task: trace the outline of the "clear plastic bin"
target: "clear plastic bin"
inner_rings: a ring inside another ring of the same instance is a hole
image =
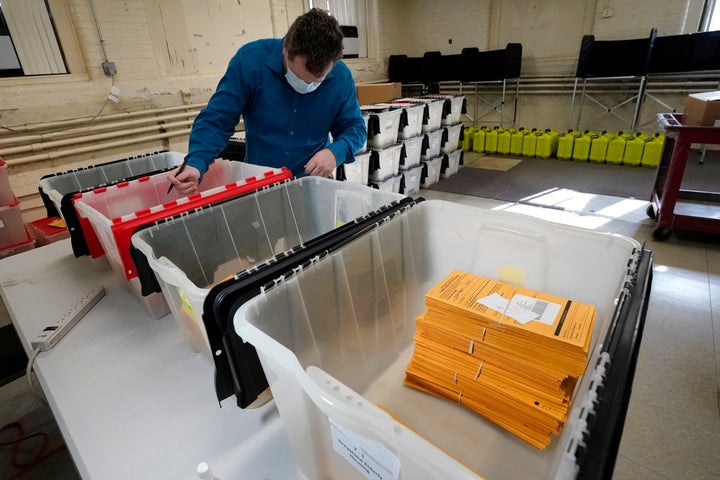
[[[438,156],[431,159],[425,160],[422,161],[423,171],[421,181],[421,187],[428,188],[439,181],[442,166],[443,156]]]
[[[0,248],[6,247],[20,243],[26,240],[27,234],[21,213],[19,200],[13,197],[13,201],[7,205],[0,205]]]
[[[65,223],[58,217],[49,217],[26,223],[32,235],[36,242],[36,246],[40,247],[55,242],[69,238],[69,231],[61,224]]]
[[[424,149],[428,146],[427,134],[421,134],[419,136],[403,140],[402,142],[405,149],[405,157],[400,166],[400,170],[406,170],[414,167],[420,164]]]
[[[285,277],[239,308],[233,318],[237,334],[256,348],[302,474],[307,478],[363,478],[357,471],[357,456],[347,455],[348,449],[367,452],[366,459],[376,471],[380,466],[404,479],[503,480],[530,479],[570,479],[577,475],[574,448],[583,439],[603,381],[592,367],[601,361],[602,344],[609,329],[628,318],[615,317],[616,305],[627,299],[625,289],[632,266],[638,265],[640,245],[631,238],[567,226],[522,215],[433,200],[422,202],[310,266]],[[578,384],[569,418],[562,431],[542,452],[460,405],[404,386],[405,367],[412,353],[416,318],[424,309],[424,295],[453,269],[502,280],[505,272],[514,272],[514,284],[594,304],[597,314],[588,371]]]
[[[202,318],[204,300],[211,287],[228,276],[246,270],[271,259],[277,255],[402,198],[402,195],[377,190],[367,186],[315,177],[302,177],[263,189],[253,194],[240,197],[143,228],[133,235],[132,243],[145,256],[159,283],[180,330],[195,352],[204,351],[209,354],[209,345]]]
[[[4,206],[9,205],[14,202],[15,196],[10,186],[8,168],[6,162],[0,157],[0,206]]]
[[[442,151],[442,146],[447,142],[447,129],[443,127],[426,133],[428,140],[427,147],[421,157],[422,160],[426,160],[440,155]]]
[[[131,237],[135,230],[141,226],[244,193],[289,178],[291,174],[286,168],[275,169],[234,161],[217,159],[213,162],[200,183],[201,192],[185,197],[174,189],[167,193],[169,182],[164,174],[153,175],[75,195],[74,204],[82,222],[87,223],[83,228],[92,228],[100,242],[113,269],[121,280],[141,301],[152,315],[158,318],[169,311],[161,294],[143,297],[135,265],[130,253]]]
[[[370,164],[370,172],[369,177],[372,182],[380,182],[390,177],[396,176],[398,173],[403,153],[403,144],[396,144],[382,149],[374,149],[371,151]]]
[[[17,254],[34,249],[35,247],[35,240],[32,236],[29,231],[26,230],[26,234],[22,241],[14,244],[5,246],[0,248],[0,259],[1,259]]]
[[[72,247],[76,256],[91,255],[94,259],[102,256],[104,252],[100,243],[91,228],[83,230],[79,222],[71,200],[72,196],[77,193],[150,174],[154,172],[167,171],[182,164],[185,154],[171,151],[161,151],[131,157],[78,169],[60,172],[42,177],[39,182],[38,189],[45,205],[47,217],[60,216],[65,222],[72,238]]]
[[[443,153],[450,153],[460,148],[459,143],[462,130],[463,126],[462,124],[456,124],[445,127],[447,130],[447,135],[442,145],[441,149]]]
[[[422,176],[423,166],[419,164],[409,169],[401,172],[404,177],[404,189],[402,193],[407,196],[413,196],[419,193],[421,178]]]
[[[374,148],[383,148],[397,143],[401,120],[403,112],[402,108],[390,106],[382,106],[371,105],[367,106],[361,106],[361,110],[369,116],[367,131],[367,146]]]
[[[455,150],[455,151],[445,154],[443,159],[440,178],[447,178],[455,174],[459,171],[459,167],[462,163],[463,155],[463,151],[459,149]]]

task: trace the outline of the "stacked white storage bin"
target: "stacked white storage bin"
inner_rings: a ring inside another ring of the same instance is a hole
[[[463,123],[457,123],[446,127],[447,131],[447,135],[445,141],[442,146],[441,150],[443,157],[440,176],[445,179],[458,172],[459,168],[463,161],[463,153],[460,147],[463,131]]]
[[[373,104],[361,106],[363,113],[369,115],[368,128],[368,138],[367,143],[370,148],[369,165],[369,172],[368,176],[370,185],[384,191],[399,193],[402,181],[402,177],[399,173],[400,164],[404,161],[404,151],[403,144],[398,142],[400,129],[405,126],[407,120],[405,112],[402,108],[389,104]]]
[[[35,241],[23,222],[19,201],[15,196],[10,186],[7,165],[4,160],[0,159],[0,258],[2,258],[34,248]]]

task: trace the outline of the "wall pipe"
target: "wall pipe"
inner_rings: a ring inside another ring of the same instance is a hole
[[[44,161],[80,154],[93,152],[118,147],[175,137],[189,135],[191,128],[185,128],[180,130],[153,135],[133,138],[73,149],[59,151],[24,157],[18,159],[4,160],[10,166],[15,166]]]
[[[71,137],[82,134],[98,132],[111,129],[115,129],[147,124],[151,123],[156,124],[170,120],[174,120],[184,118],[191,116],[196,116],[197,112],[188,112],[186,113],[172,114],[144,119],[129,120],[121,122],[108,123],[89,127],[85,127],[46,134],[27,135],[18,137],[0,139],[0,149],[6,145],[23,144],[34,142],[49,141],[60,138],[67,137]],[[6,151],[0,150],[0,156]]]
[[[62,147],[70,145],[110,139],[154,131],[157,130],[165,130],[174,128],[191,126],[194,120],[185,120],[185,121],[154,125],[125,130],[71,138],[43,143],[39,143],[29,144],[13,148],[4,149],[0,150],[0,156],[4,156],[30,152],[36,152],[53,148]]]
[[[105,115],[94,121],[103,121],[136,117],[183,110],[200,109],[205,107],[208,103],[202,103],[198,104],[192,104],[154,109],[150,110],[141,110]],[[12,126],[13,130],[18,131],[32,131],[69,126],[73,125],[86,123],[92,120],[92,116],[83,118],[64,120],[26,125]],[[0,137],[13,134],[8,132],[4,135],[0,135]]]

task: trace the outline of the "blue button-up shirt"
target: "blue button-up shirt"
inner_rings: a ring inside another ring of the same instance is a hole
[[[246,162],[277,168],[285,165],[296,175],[304,174],[304,166],[314,154],[326,147],[332,151],[338,164],[353,161],[355,153],[362,148],[366,140],[365,124],[360,112],[353,78],[349,69],[342,61],[337,62],[318,88],[311,93],[299,94],[286,82],[283,62],[283,39],[265,39],[249,43],[240,48],[230,62],[227,70],[207,105],[195,118],[189,140],[188,163],[204,173],[209,165],[226,146],[242,114],[244,119],[246,144]],[[332,135],[332,144],[328,134]]]

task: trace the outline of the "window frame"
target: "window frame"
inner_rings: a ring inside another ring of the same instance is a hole
[[[0,86],[7,86],[63,82],[67,81],[88,80],[88,76],[78,43],[69,7],[66,0],[44,0],[61,51],[66,73],[54,73],[27,75],[20,69],[20,75],[0,75]]]

